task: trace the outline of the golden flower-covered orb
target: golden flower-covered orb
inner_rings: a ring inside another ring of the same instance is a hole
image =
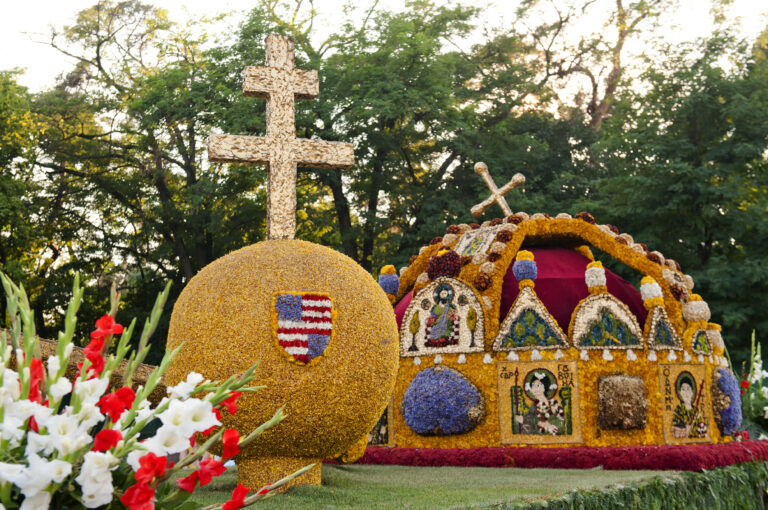
[[[387,296],[370,275],[350,258],[326,247],[302,241],[285,239],[261,242],[228,254],[205,267],[185,287],[174,307],[169,330],[167,350],[185,344],[165,376],[170,385],[185,379],[188,372],[197,371],[207,378],[221,380],[242,372],[258,360],[258,382],[267,388],[241,396],[237,415],[222,414],[225,426],[236,428],[242,437],[269,419],[280,406],[285,406],[286,420],[269,430],[236,457],[239,482],[256,489],[313,462],[318,466],[293,483],[320,484],[320,460],[342,455],[370,431],[393,393],[398,364],[398,328]]]

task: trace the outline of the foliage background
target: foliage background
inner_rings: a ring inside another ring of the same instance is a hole
[[[171,13],[136,0],[99,2],[51,33],[50,43],[78,63],[43,92],[31,93],[18,84],[18,70],[0,71],[0,269],[26,286],[41,336],[53,337],[74,272],[83,274],[88,284],[86,325],[105,308],[113,279],[124,294],[122,314],[145,315],[165,280],[173,281],[171,303],[194,273],[221,255],[264,238],[264,167],[208,164],[205,141],[210,131],[263,135],[265,101],[241,97],[242,67],[264,63],[263,36],[272,31],[295,37],[298,66],[320,70],[320,96],[314,101],[297,101],[297,136],[355,142],[357,163],[351,171],[299,169],[298,237],[337,248],[373,272],[389,262],[399,267],[449,224],[473,221],[468,209],[488,194],[471,166],[485,160],[499,185],[520,170],[528,177],[524,192],[516,189],[508,198],[514,210],[551,213],[588,211],[681,263],[722,324],[734,362],[746,358],[752,328],[760,339],[768,335],[764,301],[768,291],[768,30],[755,40],[742,40],[721,15],[725,0],[709,4],[721,27],[704,40],[672,46],[658,25],[672,0],[521,1],[515,19],[497,26],[480,26],[480,8],[415,0],[396,13],[375,3],[346,11],[329,37],[318,40],[311,6],[263,0],[250,12],[233,18],[236,29],[222,34],[203,21],[183,25],[173,22]],[[586,18],[604,11],[605,25],[584,31]],[[629,54],[628,44],[644,42],[643,55]],[[165,347],[156,344],[148,361],[158,361]],[[615,267],[634,282],[638,275]]]

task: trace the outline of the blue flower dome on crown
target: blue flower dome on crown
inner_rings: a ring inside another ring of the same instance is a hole
[[[537,276],[537,266],[535,261],[531,252],[524,250],[519,252],[513,265],[513,273],[518,281],[527,280],[535,280]]]

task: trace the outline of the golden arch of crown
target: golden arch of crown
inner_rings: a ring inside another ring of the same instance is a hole
[[[597,224],[590,213],[580,213],[573,217],[565,212],[553,217],[545,213],[530,214],[519,212],[477,224],[450,225],[442,237],[436,237],[400,270],[399,288],[393,300],[397,302],[411,290],[414,301],[419,294],[426,295],[448,279],[468,288],[467,295],[473,294],[478,302],[477,313],[482,318],[484,342],[477,343],[474,351],[462,347],[461,352],[509,351],[509,360],[517,360],[519,351],[532,351],[535,360],[541,351],[555,350],[555,360],[563,357],[560,349],[575,348],[581,350],[582,359],[587,361],[589,349],[602,349],[605,359],[612,358],[611,350],[625,350],[629,359],[635,358],[638,351],[648,350],[648,359],[656,361],[656,351],[666,351],[669,360],[691,360],[692,356],[727,368],[720,325],[709,322],[711,311],[699,295],[692,293],[694,283],[691,277],[682,273],[680,265],[657,251],[652,251],[612,225]],[[563,331],[535,294],[535,284],[536,262],[532,253],[521,248],[526,245],[552,245],[570,247],[592,260],[584,274],[590,295],[576,306],[567,331]],[[643,304],[648,312],[645,324],[641,325],[626,305],[608,292],[604,270],[601,263],[595,260],[588,246],[595,247],[644,275],[640,288]],[[491,188],[491,196],[472,210],[476,217],[496,201],[505,212],[511,211],[503,198],[503,193],[526,181],[519,173],[501,189],[497,189],[484,164],[478,163],[475,168]],[[511,268],[519,282],[520,293],[505,317],[499,317],[503,278]],[[415,357],[425,353],[408,345],[408,321],[418,307],[412,304],[403,319],[401,327],[401,357]],[[536,335],[518,325],[525,313],[540,324]],[[593,329],[605,319],[612,328]]]

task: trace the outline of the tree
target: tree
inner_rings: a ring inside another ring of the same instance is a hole
[[[668,47],[668,60],[649,66],[643,76],[645,91],[624,90],[613,117],[604,124],[602,138],[595,148],[604,175],[596,184],[590,207],[601,220],[619,225],[638,239],[680,262],[696,281],[696,290],[709,301],[716,321],[724,324],[726,340],[743,356],[751,328],[756,328],[759,334],[768,334],[768,322],[757,296],[764,296],[768,290],[768,269],[764,244],[768,230],[768,163],[765,156],[768,145],[768,66],[766,62],[752,59],[746,45],[727,34],[717,34],[706,41],[677,52]]]

